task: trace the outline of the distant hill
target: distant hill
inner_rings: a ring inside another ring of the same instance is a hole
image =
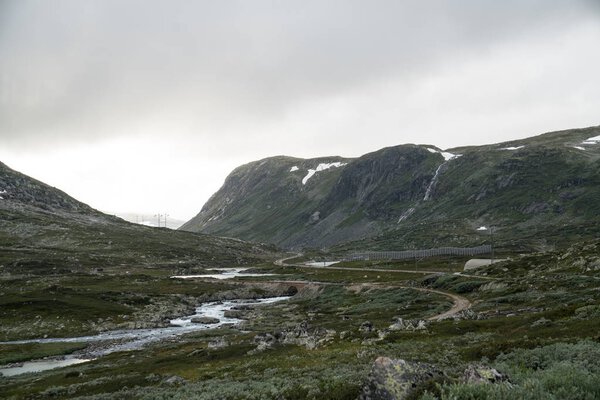
[[[182,230],[209,233],[271,243],[290,248],[320,247],[398,249],[442,245],[463,245],[491,241],[491,231],[499,243],[508,248],[544,248],[595,236],[600,232],[600,126],[549,133],[525,139],[483,146],[460,147],[443,151],[434,146],[409,144],[386,148],[352,159],[329,157],[306,159],[278,156],[240,166],[229,175],[221,189],[210,198],[198,215],[182,226]],[[493,231],[476,230],[482,226],[493,226]]]
[[[113,265],[129,265],[158,267],[169,264],[203,266],[230,264],[235,265],[253,262],[271,254],[272,249],[238,240],[141,226],[127,222],[120,218],[102,213],[59,190],[11,169],[0,162],[0,268],[24,272],[34,270],[39,272],[64,271]]]

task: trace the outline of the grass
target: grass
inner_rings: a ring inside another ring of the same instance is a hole
[[[85,348],[88,345],[84,343],[32,343],[28,344],[11,345],[3,344],[5,345],[0,344],[0,365],[15,363],[52,356],[66,355]]]
[[[538,400],[555,399],[594,399],[600,397],[600,343],[587,340],[574,343],[561,343],[530,349],[522,349],[499,355],[492,365],[507,374],[510,378],[510,384],[500,384],[494,385],[457,383],[440,387],[439,396],[427,395],[421,399],[505,399],[509,398]]]
[[[590,357],[596,357],[600,330],[597,270],[592,268],[597,259],[599,244],[588,242],[564,252],[536,254],[473,271],[469,277],[450,274],[434,275],[279,267],[257,263],[256,268],[276,274],[276,280],[308,280],[312,282],[292,299],[253,310],[241,330],[225,329],[198,332],[151,346],[141,351],[110,354],[93,362],[32,375],[0,380],[0,391],[8,398],[35,397],[39,398],[134,399],[196,398],[203,399],[261,399],[266,398],[355,399],[367,379],[373,360],[379,356],[431,363],[444,370],[448,378],[446,383],[421,396],[425,399],[518,398],[592,398],[596,396],[597,366]],[[39,308],[40,300],[55,296],[68,303],[68,311],[76,321],[96,320],[105,314],[122,315],[125,308],[131,318],[136,318],[150,305],[173,296],[178,299],[210,297],[233,291],[248,293],[251,287],[266,291],[266,282],[235,281],[225,282],[182,281],[168,278],[176,270],[130,269],[129,275],[109,268],[98,274],[59,275],[51,277],[21,276],[4,279],[2,302],[20,304],[21,316],[36,316],[47,325],[57,316],[51,307]],[[448,310],[452,303],[447,297],[394,286],[425,287],[460,293],[474,303],[472,313],[461,319],[429,323],[425,331],[387,331],[394,318],[421,319]],[[265,351],[256,352],[256,335],[273,334],[296,327],[305,322],[310,335],[326,330],[335,331],[331,339],[310,350],[300,344],[277,343]],[[482,361],[510,375],[513,388],[496,385],[480,386],[462,383],[461,378],[466,365]],[[64,345],[18,345],[0,347],[4,361],[18,361],[81,350],[79,344]],[[10,318],[2,316],[2,326],[17,326],[16,314]],[[229,345],[222,348],[210,347],[209,343],[222,337]],[[171,376],[181,376],[187,383],[179,385],[166,383]],[[373,324],[373,332],[359,329],[366,320]],[[65,334],[78,332],[80,328],[74,325]],[[102,310],[101,314],[92,314],[94,309]]]

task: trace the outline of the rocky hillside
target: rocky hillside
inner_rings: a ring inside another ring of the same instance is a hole
[[[11,270],[44,272],[74,270],[114,265],[157,266],[170,264],[203,266],[251,263],[270,254],[270,249],[233,239],[227,239],[207,235],[152,228],[129,223],[119,218],[104,214],[80,202],[61,191],[11,169],[0,162],[0,272]]]
[[[479,243],[491,240],[490,230],[477,230],[482,226],[493,226],[495,237],[502,245],[515,248],[552,246],[596,235],[600,214],[600,127],[549,133],[526,139],[484,146],[455,148],[444,151],[430,145],[404,145],[387,148],[353,159],[326,157],[307,160],[281,156],[265,159],[242,166],[232,172],[221,189],[206,203],[198,215],[182,226],[183,230],[210,233],[272,243],[290,248],[338,246],[350,242],[348,248],[406,248],[414,246],[465,244]]]
[[[36,209],[58,213],[66,213],[96,215],[102,214],[87,205],[76,200],[59,190],[11,169],[0,161],[0,197],[5,208],[25,208]]]

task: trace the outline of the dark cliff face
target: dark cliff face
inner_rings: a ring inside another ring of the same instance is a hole
[[[561,230],[571,232],[566,240],[594,235],[600,214],[600,143],[584,143],[587,139],[600,135],[599,127],[549,133],[523,140],[491,145],[452,149],[445,153],[432,146],[405,145],[386,148],[355,159],[328,157],[306,160],[287,157],[275,157],[248,164],[235,170],[222,187],[206,204],[198,215],[183,226],[184,230],[210,233],[272,243],[291,248],[314,247],[327,247],[355,241],[351,246],[395,248],[418,245],[446,245],[479,243],[487,238],[474,232],[480,225],[495,225],[498,230],[498,238],[514,244],[520,236],[530,243],[555,240]],[[304,185],[301,180],[320,163],[342,163],[316,173]]]
[[[366,216],[372,219],[388,219],[398,214],[393,210],[399,206],[411,204],[424,197],[428,184],[433,177],[437,164],[442,162],[441,156],[435,156],[425,148],[420,146],[407,145],[388,148],[363,156],[348,165],[342,172],[339,178],[330,192],[324,204],[324,209],[333,212],[341,202],[350,204],[353,212],[361,211]]]
[[[389,218],[398,219],[398,210],[405,206],[409,206],[423,197],[438,165],[445,161],[442,156],[421,146],[407,145],[388,148],[354,159],[327,157],[305,160],[286,157],[275,157],[248,164],[238,168],[232,172],[221,189],[208,201],[199,214],[180,229],[211,233],[273,243],[287,247],[296,247],[330,245],[379,232]],[[310,170],[318,170],[311,176]]]

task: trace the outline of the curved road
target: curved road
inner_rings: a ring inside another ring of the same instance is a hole
[[[393,287],[417,290],[423,292],[434,293],[448,297],[453,300],[453,305],[451,309],[443,313],[427,318],[427,320],[434,321],[440,321],[451,317],[462,311],[469,309],[473,304],[466,298],[457,294],[439,290],[433,289],[415,287],[398,285],[384,285],[376,283],[365,283],[362,285],[368,285],[372,287],[381,286],[389,286]],[[274,264],[278,266],[289,267],[343,270],[373,272],[389,272],[416,273],[427,274],[438,273],[443,274],[448,272],[436,271],[425,271],[403,270],[376,269],[366,268],[335,267],[331,266],[326,267],[314,266],[302,264],[289,264],[284,261],[301,256],[299,253],[292,256],[276,260]]]
[[[357,271],[384,272],[406,273],[421,274],[428,275],[438,273],[445,273],[445,272],[425,270],[413,270],[391,269],[384,269],[370,268],[366,269],[362,268],[342,267],[328,266],[327,267],[314,265],[298,264],[291,264],[285,263],[286,260],[298,257],[301,254],[295,254],[297,255],[276,260],[274,264],[278,266],[287,267],[312,268],[318,269],[339,270]]]

